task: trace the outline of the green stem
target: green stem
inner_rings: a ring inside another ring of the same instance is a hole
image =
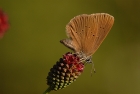
[[[46,91],[42,94],[50,94],[48,93],[52,90],[50,86],[47,90],[46,88]]]

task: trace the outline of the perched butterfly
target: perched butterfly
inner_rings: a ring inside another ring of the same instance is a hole
[[[97,13],[93,14],[89,14],[91,15],[85,14],[79,15],[70,20],[70,21],[66,26],[66,31],[68,38],[63,40],[61,40],[59,41],[67,47],[71,49],[80,57],[81,61],[85,61],[90,63],[92,62],[91,57],[92,59],[92,56],[99,47],[109,32],[111,28],[113,25],[114,21],[114,17],[106,13]]]

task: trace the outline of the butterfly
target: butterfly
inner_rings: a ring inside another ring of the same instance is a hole
[[[111,29],[114,23],[114,17],[109,14],[105,13],[97,13],[93,14],[89,14],[91,15],[85,14],[84,14],[76,16],[72,19],[70,21],[66,26],[66,33],[68,37],[69,38],[61,40],[59,41],[67,47],[71,49],[79,56],[81,61],[85,61],[89,63],[93,62],[92,61],[92,56],[96,51],[99,47],[103,41],[104,40]]]

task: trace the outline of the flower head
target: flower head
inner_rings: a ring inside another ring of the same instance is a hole
[[[69,52],[64,55],[63,56],[64,63],[65,61],[68,65],[69,63],[69,67],[70,65],[74,67],[72,68],[74,72],[74,70],[81,72],[83,71],[84,67],[83,63],[79,61],[81,60],[80,59],[76,54],[72,54]]]
[[[8,19],[7,15],[0,9],[0,37],[1,39],[8,28],[9,28]]]
[[[64,53],[63,58],[60,58],[60,59],[51,69],[48,75],[47,79],[47,83],[49,86],[49,88],[44,92],[46,93],[52,90],[58,91],[56,90],[62,89],[66,87],[76,80],[83,71],[84,69],[84,64],[81,62],[80,61],[79,57],[75,54],[73,54],[69,52],[65,54]]]

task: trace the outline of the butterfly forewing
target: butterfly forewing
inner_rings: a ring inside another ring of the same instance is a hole
[[[98,30],[95,41],[92,47],[93,47],[92,50],[88,51],[92,53],[87,54],[90,55],[91,55],[95,53],[95,52],[99,47],[109,32],[111,28],[113,25],[114,21],[114,17],[108,14],[102,13],[98,13],[93,15],[96,16],[95,19],[97,22],[96,23],[98,26]]]

